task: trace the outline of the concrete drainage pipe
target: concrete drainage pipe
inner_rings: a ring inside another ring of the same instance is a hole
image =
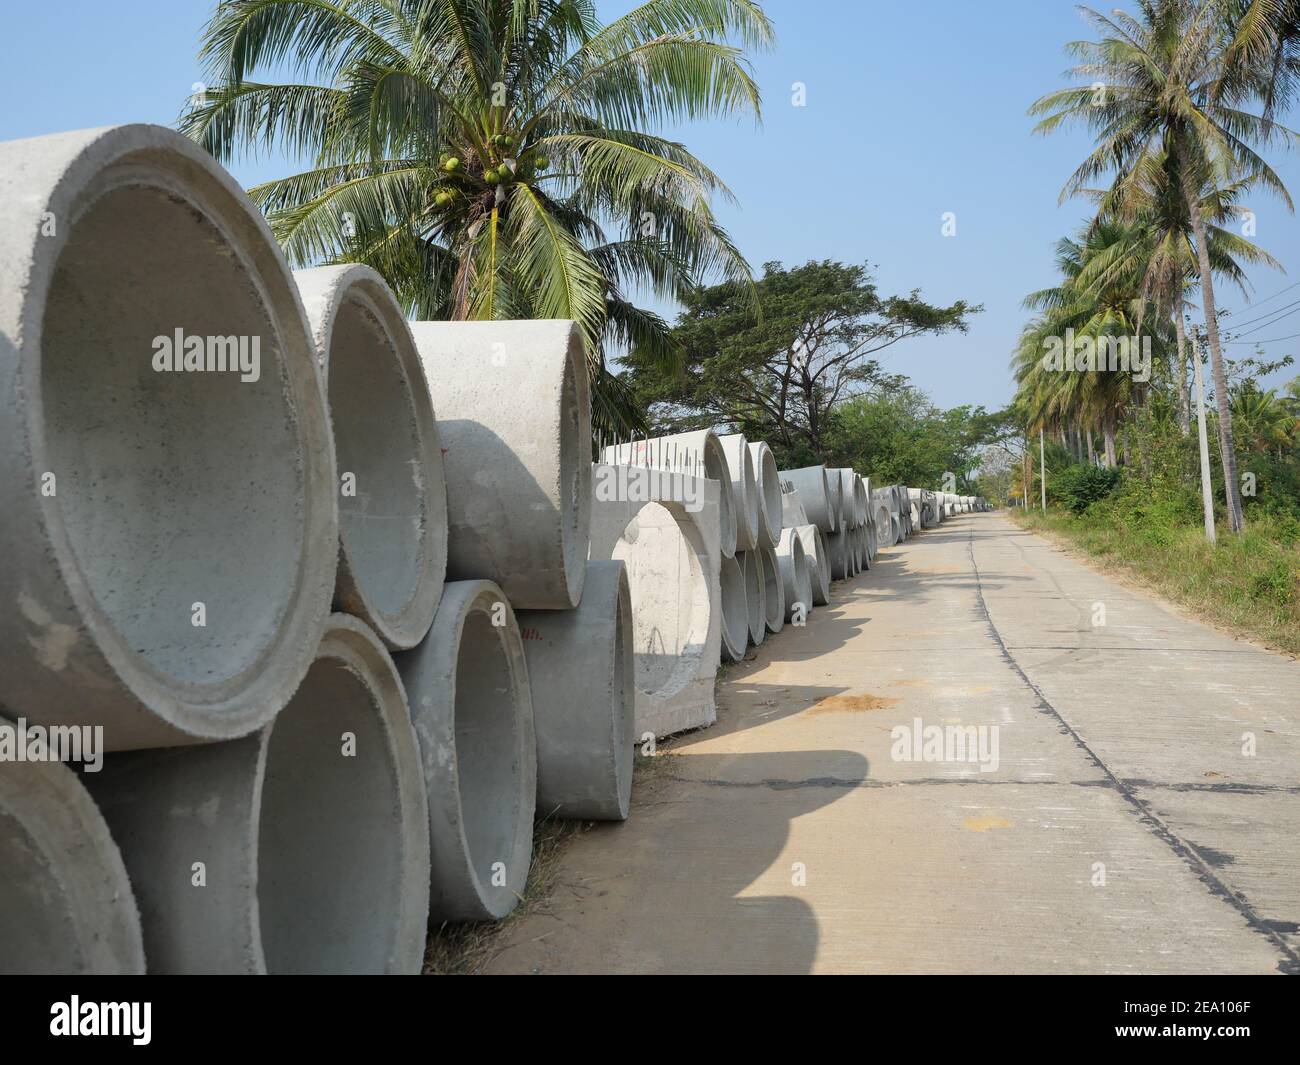
[[[860,518],[858,512],[858,501],[855,494],[855,488],[857,476],[854,470],[850,468],[835,468],[828,470],[828,477],[838,480],[841,491],[841,511],[843,518],[840,528],[853,528],[860,524]]]
[[[673,470],[718,481],[721,486],[729,485],[731,480],[726,456],[716,434],[711,430],[700,430],[603,448],[601,462],[613,465],[647,466],[651,468]],[[736,510],[733,492],[723,491],[719,493],[719,550],[722,558],[734,557],[738,542],[738,525],[743,520]]]
[[[0,766],[0,973],[25,975],[142,974],[146,970],[140,922],[130,881],[120,853],[98,809],[72,770],[57,762],[23,762]]]
[[[783,629],[785,618],[785,598],[784,585],[774,547],[760,547],[757,552],[761,557],[764,581],[765,627],[768,633],[775,634]]]
[[[539,816],[622,821],[628,817],[633,771],[634,666],[632,609],[626,566],[622,561],[592,561],[588,563],[581,604],[573,611],[523,611],[517,615],[527,662],[537,742],[537,812]]]
[[[746,598],[749,641],[757,646],[762,643],[766,635],[766,625],[765,582],[761,555],[757,551],[737,552],[736,560],[742,567]]]
[[[749,625],[749,615],[744,570],[740,560],[733,558],[722,558],[720,568],[721,635],[721,652],[723,660],[737,662],[742,660],[748,645]]]
[[[759,502],[758,542],[760,546],[773,549],[779,540],[782,527],[782,499],[780,478],[772,451],[765,442],[756,442],[748,445],[755,470]]]
[[[808,562],[801,539],[794,527],[783,530],[776,552],[778,564],[780,570],[786,609],[786,621],[804,621],[812,609],[812,579]]]
[[[732,434],[718,437],[726,462],[736,519],[737,551],[752,551],[758,542],[759,526],[763,519],[753,458],[743,434]]]
[[[478,920],[503,918],[516,907],[526,884],[530,862],[537,786],[534,720],[525,656],[516,617],[500,589],[490,581],[448,582],[429,636],[418,648],[398,655],[397,664],[408,693],[429,796],[430,845],[433,853],[430,920]]]
[[[829,601],[831,578],[831,568],[830,555],[821,531],[814,523],[798,527],[796,531],[802,543],[807,560],[811,586],[812,603],[816,605],[826,605]]]
[[[790,528],[809,523],[807,515],[805,511],[798,490],[791,489],[782,491],[782,528]]]
[[[718,502],[724,487],[715,481],[672,472],[657,477],[662,471],[597,465],[593,477],[591,558],[624,560],[632,599],[635,694],[634,726],[636,735],[664,736],[713,723],[716,718],[714,687],[720,656],[721,615],[719,581]],[[617,482],[635,474],[646,483],[647,493],[632,490],[639,480],[628,480],[622,489]],[[646,493],[662,501],[640,502]]]
[[[873,521],[878,548],[891,547],[896,541],[893,524],[888,502],[885,498],[881,497],[873,501],[874,513]]]
[[[827,561],[830,568],[832,580],[843,580],[849,578],[851,564],[848,548],[849,530],[842,528],[835,533],[823,537],[827,555]]]
[[[190,140],[160,127],[133,125],[0,143],[0,338],[0,497],[4,511],[0,539],[0,704],[35,724],[102,725],[109,750],[239,737],[266,724],[299,687],[328,616],[337,556],[337,488],[329,426],[303,310],[287,266],[262,216],[226,172]]]
[[[337,607],[364,620],[391,650],[412,648],[429,630],[441,593],[447,562],[446,490],[437,428],[422,365],[402,309],[380,275],[365,265],[325,266],[295,273],[325,378],[340,482],[339,559],[335,598]]]
[[[839,507],[838,480],[833,486],[824,466],[813,466],[804,468],[780,471],[779,475],[784,485],[797,491],[809,522],[828,533],[836,531]]]
[[[591,492],[590,401],[587,364],[580,330],[573,321],[414,322],[411,326],[431,392],[443,453],[449,523],[447,577],[451,580],[486,579],[496,582],[515,609],[572,609],[580,600],[589,544]]]
[[[118,842],[140,901],[149,970],[162,973],[417,973],[422,965],[428,910],[429,847],[426,796],[416,740],[402,686],[383,644],[358,619],[333,614],[302,686],[272,724],[249,737],[225,743],[110,755],[103,772],[85,777]]]

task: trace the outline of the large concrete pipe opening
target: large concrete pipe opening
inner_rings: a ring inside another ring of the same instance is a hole
[[[446,492],[438,434],[423,368],[402,309],[382,278],[367,266],[345,265],[302,270],[295,274],[325,377],[340,481],[339,520],[339,563],[336,587],[337,607],[363,619],[392,650],[413,647],[428,630],[440,598],[447,557]]]
[[[427,799],[410,714],[395,669],[373,634],[357,621],[336,615],[315,661],[298,692],[269,729],[258,836],[258,900],[264,952],[269,973],[407,973],[419,971],[423,956],[429,868]]]
[[[786,608],[784,586],[775,550],[771,547],[760,547],[757,553],[761,556],[764,584],[765,626],[768,633],[774,634],[781,631],[784,625]]]
[[[629,811],[633,769],[634,666],[632,605],[626,567],[621,561],[589,561],[581,604],[573,611],[526,611],[518,614],[528,666],[537,742],[537,815],[602,820],[626,820]]]
[[[827,533],[836,531],[839,507],[838,481],[833,491],[825,466],[818,466],[780,471],[779,476],[786,490],[792,489],[798,493],[809,523],[816,525]]]
[[[142,974],[145,968],[140,922],[126,867],[101,815],[73,771],[58,762],[17,762],[0,766],[0,973],[25,975]],[[0,718],[0,728],[17,727]]]
[[[398,655],[398,665],[408,693],[429,795],[429,820],[432,861],[430,915],[433,920],[501,919],[518,904],[528,877],[537,786],[534,720],[525,655],[516,616],[499,588],[490,581],[448,582],[429,636],[417,648]]]
[[[774,456],[769,446],[762,441],[748,444],[755,471],[759,502],[758,538],[760,545],[773,550],[779,541],[782,527],[782,497],[780,479]]]
[[[611,556],[625,564],[634,607],[632,640],[635,686],[646,694],[670,695],[696,676],[709,631],[711,608],[707,571],[708,557],[704,539],[687,512],[658,503],[647,503],[629,522]]]
[[[86,778],[123,852],[140,903],[149,971],[171,973],[415,973],[421,966],[428,912],[429,857],[427,807],[420,757],[402,686],[386,650],[374,634],[356,618],[336,613],[330,622],[302,686],[272,724],[247,738],[217,744],[120,753],[107,759],[103,772]]]
[[[742,661],[748,645],[749,627],[749,615],[744,572],[740,562],[735,557],[722,559],[720,570],[721,626],[721,651],[724,660],[735,662]]]
[[[235,183],[208,155],[177,134],[157,127],[128,126],[0,144],[0,277],[0,332],[15,342],[14,357],[0,360],[0,479],[10,485],[0,539],[0,598],[17,608],[0,616],[0,702],[35,723],[101,723],[110,749],[242,735],[268,721],[301,681],[324,620],[334,576],[337,527],[333,451],[305,321],[289,272],[264,222]]]
[[[793,527],[783,530],[776,552],[782,581],[786,612],[786,621],[802,623],[813,608],[812,598],[811,573],[801,538]]]
[[[742,568],[746,598],[748,633],[749,641],[756,646],[762,643],[766,635],[765,581],[763,576],[761,555],[756,551],[738,552],[736,557]]]
[[[891,546],[897,541],[888,502],[881,496],[873,502],[873,521],[878,548],[883,548]]]
[[[448,580],[488,579],[497,583],[518,609],[570,609],[579,603],[589,545],[591,493],[591,416],[587,361],[581,334],[575,323],[566,321],[492,321],[484,322],[418,322],[411,325],[430,390],[442,448],[448,512]]]
[[[752,457],[745,436],[741,434],[732,434],[718,437],[725,457],[736,515],[737,551],[751,551],[758,544],[759,525],[762,520],[756,474]]]

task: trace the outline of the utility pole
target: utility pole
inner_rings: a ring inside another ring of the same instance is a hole
[[[1212,545],[1217,544],[1207,434],[1203,377],[1198,345],[1194,344],[1191,352],[1196,394],[1198,430],[1205,533],[1208,542]]]
[[[1040,425],[1040,476],[1041,502],[1042,510],[1045,515],[1046,509],[1046,479],[1045,456],[1045,440],[1043,428]]]

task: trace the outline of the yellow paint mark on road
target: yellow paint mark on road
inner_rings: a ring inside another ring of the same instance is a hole
[[[963,822],[963,827],[969,831],[984,832],[997,828],[1014,828],[1014,823],[996,815],[987,814],[980,817],[967,816]]]
[[[864,693],[831,696],[821,700],[808,709],[810,714],[834,713],[853,713],[886,708],[897,704],[900,700]]]

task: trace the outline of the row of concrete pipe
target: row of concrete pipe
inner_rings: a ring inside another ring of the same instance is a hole
[[[416,972],[422,967],[429,922],[500,919],[519,903],[528,876],[535,818],[626,819],[635,744],[713,722],[716,667],[828,599],[830,582],[865,569],[879,548],[978,501],[928,493],[873,486],[850,469],[777,470],[767,445],[709,431],[605,448],[593,465],[587,366],[573,322],[410,323],[380,276],[360,265],[290,271],[262,216],[230,176],[188,139],[142,124],[0,143],[0,552],[0,972]],[[33,746],[38,737],[103,750],[76,770]]]

